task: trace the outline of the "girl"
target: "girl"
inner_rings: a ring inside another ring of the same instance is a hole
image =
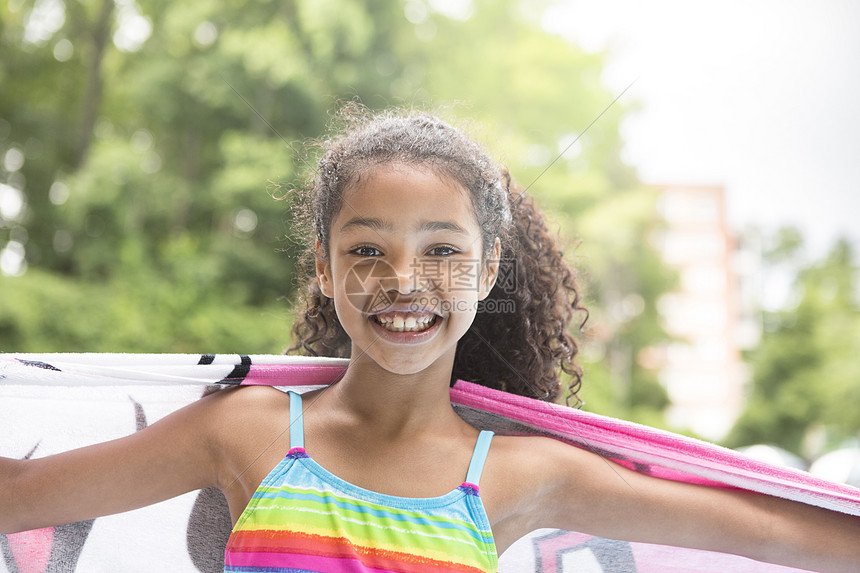
[[[328,142],[304,201],[312,228],[306,308],[295,327],[298,348],[310,353],[351,357],[343,378],[328,388],[300,396],[258,386],[217,392],[124,439],[27,462],[0,458],[0,532],[10,532],[75,521],[135,508],[195,489],[218,485],[227,498],[235,528],[226,549],[225,571],[495,571],[498,555],[519,537],[539,527],[570,529],[607,537],[740,553],[752,558],[825,571],[853,571],[860,560],[860,519],[770,497],[669,482],[637,474],[588,452],[546,438],[493,436],[467,425],[453,410],[448,395],[451,379],[462,378],[549,400],[560,392],[559,369],[569,374],[578,388],[580,372],[572,362],[578,348],[566,329],[580,302],[576,284],[533,204],[476,144],[442,121],[423,114],[355,114],[347,134]]]

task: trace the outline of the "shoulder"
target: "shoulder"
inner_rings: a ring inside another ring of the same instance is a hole
[[[582,469],[597,463],[602,463],[603,459],[590,451],[549,437],[533,436],[514,436],[496,435],[493,440],[488,465],[495,470],[509,468],[531,478],[535,482],[549,485],[569,475],[569,469]]]
[[[279,389],[265,386],[245,386],[220,390],[203,398],[194,405],[197,410],[196,415],[205,429],[210,453],[218,470],[218,484],[232,484],[241,477],[250,479],[248,485],[256,486],[275,461],[283,456],[283,450],[289,442],[289,395]]]
[[[632,481],[639,483],[646,477],[623,466],[592,449],[586,444],[582,446],[574,445],[552,438],[536,436],[502,436],[499,442],[497,463],[512,468],[539,488],[538,494],[576,491],[602,494],[611,492],[630,491]]]
[[[559,526],[560,516],[568,527],[571,514],[586,511],[595,498],[628,487],[629,470],[587,449],[568,444],[552,438],[533,436],[495,436],[485,467],[482,488],[499,501],[500,517],[522,521],[530,528]]]
[[[275,388],[263,386],[242,386],[222,389],[209,394],[187,408],[187,416],[193,420],[192,424],[204,432],[211,447],[215,453],[234,454],[260,439],[271,438],[271,433],[275,431],[280,432],[289,425],[289,395]]]
[[[536,500],[549,493],[554,486],[560,458],[566,456],[564,449],[570,447],[549,438],[530,436],[514,436],[496,435],[493,439],[486,461],[481,481],[482,490],[499,498],[505,510],[501,513],[506,516],[517,514],[533,506]]]
[[[268,422],[272,422],[283,428],[289,419],[289,394],[276,388],[265,386],[243,386],[219,390],[204,397],[195,405],[201,416],[205,417],[210,430],[218,434],[235,435],[236,430],[245,430],[253,426],[266,426]]]
[[[260,409],[276,408],[290,403],[288,393],[277,388],[269,386],[248,385],[250,386],[229,387],[213,392],[202,399],[200,403],[207,403],[208,408],[216,409],[225,414],[233,413],[240,415],[246,412],[245,408]]]

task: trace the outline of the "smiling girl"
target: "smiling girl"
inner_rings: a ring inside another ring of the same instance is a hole
[[[18,531],[124,511],[203,487],[219,486],[227,498],[234,526],[225,555],[225,571],[495,571],[498,554],[521,536],[539,527],[570,529],[605,537],[738,553],[757,559],[823,571],[853,571],[860,560],[860,519],[770,497],[666,481],[637,474],[596,455],[547,438],[498,436],[472,428],[454,412],[448,395],[452,379],[460,378],[532,397],[555,399],[561,391],[560,372],[568,373],[578,389],[580,373],[572,361],[578,349],[567,328],[580,303],[576,284],[536,207],[475,143],[447,124],[426,114],[355,114],[349,131],[329,142],[303,198],[310,230],[305,306],[295,326],[296,350],[351,359],[343,377],[330,387],[301,395],[258,386],[219,391],[127,438],[29,462],[0,459],[0,531]]]

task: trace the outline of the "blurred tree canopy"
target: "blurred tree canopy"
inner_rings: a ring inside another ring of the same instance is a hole
[[[359,1],[202,3],[39,0],[6,4],[2,14],[2,102],[0,108],[3,153],[18,151],[26,158],[17,169],[6,168],[7,195],[21,194],[22,208],[3,219],[4,243],[13,242],[26,254],[27,273],[3,280],[3,311],[0,315],[0,346],[5,350],[278,352],[287,345],[289,308],[278,299],[294,290],[294,247],[283,241],[289,217],[288,205],[273,200],[277,183],[294,184],[300,167],[288,143],[319,135],[335,98],[358,97],[365,100],[388,93],[389,77],[401,69],[397,59],[379,73],[378,60],[395,51],[403,9],[396,0],[365,5]]]
[[[758,443],[772,443],[811,460],[860,433],[860,418],[857,407],[860,402],[860,361],[856,358],[860,344],[860,266],[851,244],[846,241],[839,241],[822,260],[805,263],[801,257],[802,240],[797,230],[787,229],[781,232],[765,256],[765,263],[772,267],[788,268],[794,276],[793,296],[784,309],[765,313],[762,341],[749,357],[752,368],[752,382],[744,411],[725,441],[733,447]]]
[[[655,196],[621,159],[620,120],[629,107],[601,84],[602,55],[588,54],[540,27],[544,1],[513,0],[448,3],[426,0],[339,0],[176,3],[162,0],[13,0],[0,7],[0,227],[0,351],[181,352],[277,353],[288,345],[291,297],[295,294],[296,246],[283,239],[290,229],[289,199],[276,201],[307,169],[305,155],[296,151],[306,139],[320,136],[339,101],[357,99],[374,109],[402,103],[443,110],[451,119],[474,118],[481,127],[473,130],[551,214],[586,287],[591,315],[583,355],[588,409],[656,422],[668,400],[654,373],[635,359],[642,350],[666,338],[657,321],[655,299],[672,286],[646,237],[656,225]]]

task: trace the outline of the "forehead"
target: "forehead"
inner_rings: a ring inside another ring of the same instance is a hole
[[[339,225],[356,217],[383,218],[394,223],[421,220],[450,220],[477,231],[477,222],[471,200],[471,194],[464,186],[451,177],[441,174],[426,166],[416,166],[399,163],[374,166],[365,171],[358,180],[347,188],[343,194],[343,203],[332,225],[332,229],[338,229]]]

